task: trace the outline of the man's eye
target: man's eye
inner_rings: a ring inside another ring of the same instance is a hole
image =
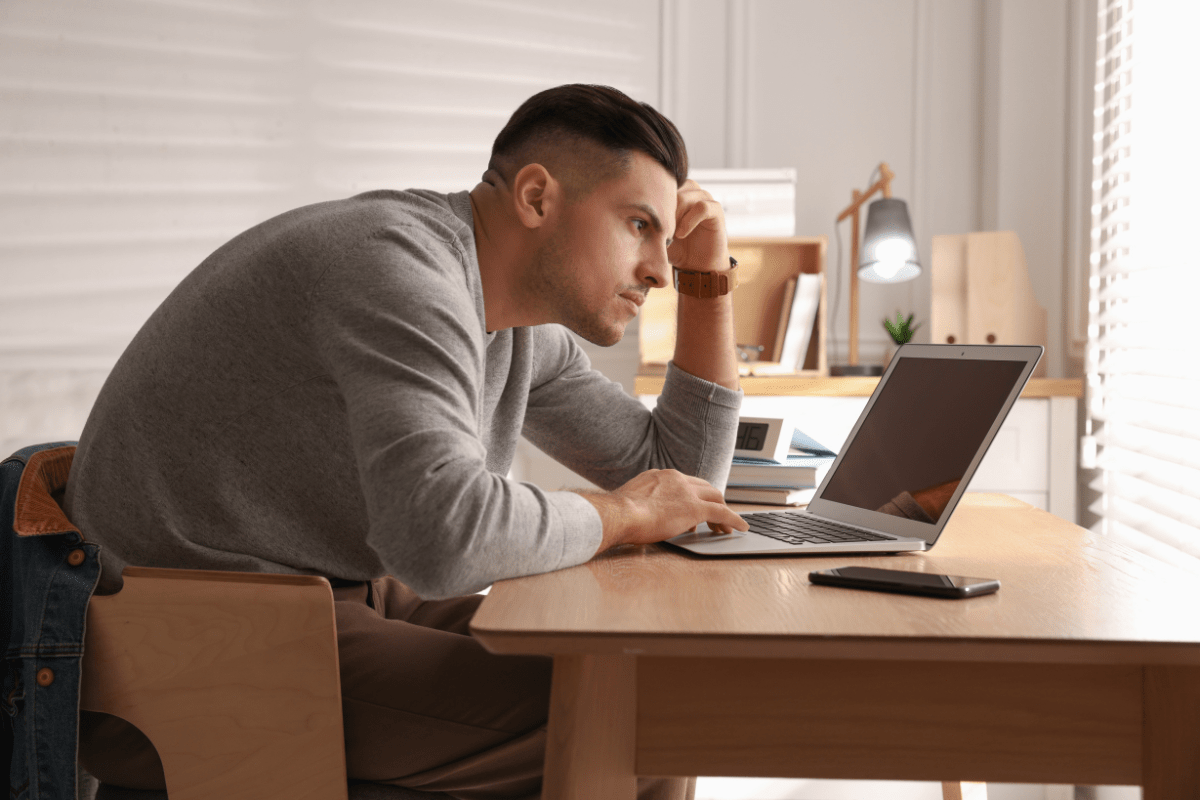
[[[635,228],[639,233],[648,227],[648,223],[644,220],[639,218],[634,218],[633,221]]]

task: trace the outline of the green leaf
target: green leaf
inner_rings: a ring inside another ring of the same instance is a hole
[[[906,320],[901,312],[897,311],[895,321],[884,318],[882,324],[896,344],[904,344],[910,342],[919,327],[921,323],[913,324],[914,314],[909,314]]]

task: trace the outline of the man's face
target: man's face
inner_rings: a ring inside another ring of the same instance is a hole
[[[677,190],[673,175],[645,154],[634,152],[628,172],[598,185],[589,193],[566,204],[538,252],[525,289],[545,307],[554,311],[559,322],[595,345],[610,346],[620,341],[629,322],[636,316],[649,288],[667,286],[671,278],[666,250],[675,229]]]

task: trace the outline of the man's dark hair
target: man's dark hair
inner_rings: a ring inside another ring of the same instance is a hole
[[[545,90],[529,98],[516,110],[494,141],[489,167],[510,183],[518,170],[530,163],[541,163],[574,191],[584,190],[626,171],[633,151],[640,151],[653,159],[675,177],[678,187],[687,180],[688,164],[686,148],[677,128],[664,116],[648,104],[636,101],[614,88],[599,85],[569,84]],[[546,164],[551,150],[571,154],[560,164]],[[582,143],[598,145],[603,149],[598,153],[592,148],[576,146]]]

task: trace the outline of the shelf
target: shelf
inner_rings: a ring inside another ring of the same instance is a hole
[[[729,252],[738,262],[739,284],[733,295],[736,343],[764,347],[763,360],[778,359],[776,351],[786,283],[801,273],[825,275],[826,240],[824,236],[811,237],[761,238],[734,238],[729,240]],[[676,321],[676,294],[672,288],[651,290],[640,313],[639,332],[639,354],[642,365],[659,365],[663,368],[674,352]],[[802,374],[817,376],[829,373],[826,358],[826,288],[822,282],[820,298]]]

